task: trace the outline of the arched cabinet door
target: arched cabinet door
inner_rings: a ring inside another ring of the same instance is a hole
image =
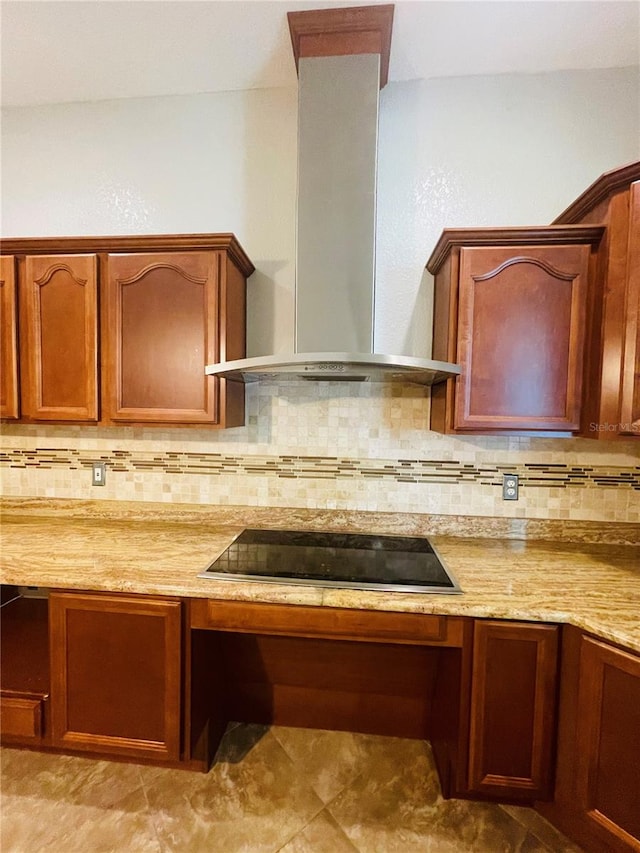
[[[26,256],[23,263],[24,274],[20,276],[20,352],[22,413],[25,418],[38,421],[96,421],[98,417],[98,325],[97,258],[95,254],[80,255],[60,255]]]
[[[17,342],[17,310],[15,264],[15,256],[2,256],[0,262],[0,417],[4,419],[18,419],[19,413],[18,363]]]
[[[219,423],[218,379],[204,375],[204,365],[218,361],[219,345],[219,291],[224,253],[212,251],[126,254],[110,254],[107,260],[107,327],[104,334],[106,355],[106,380],[110,420],[118,422]]]
[[[580,427],[584,340],[587,298],[589,245],[526,246],[482,247],[461,248],[460,255],[458,337],[458,360],[464,369],[457,384],[454,428],[462,430],[510,429],[515,430],[577,431]]]

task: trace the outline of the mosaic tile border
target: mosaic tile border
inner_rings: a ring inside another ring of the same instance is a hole
[[[19,469],[30,468],[76,470],[89,468],[94,461],[104,461],[109,471],[116,473],[139,473],[145,471],[168,474],[184,474],[213,476],[229,474],[250,475],[296,479],[333,480],[387,480],[399,483],[435,483],[442,484],[465,483],[500,486],[503,473],[518,474],[521,487],[574,488],[608,488],[640,490],[640,465],[626,467],[537,463],[478,464],[447,460],[395,459],[353,459],[341,457],[292,455],[234,455],[230,454],[170,451],[161,453],[115,450],[108,452],[42,447],[30,450],[18,449],[0,451],[0,467]]]

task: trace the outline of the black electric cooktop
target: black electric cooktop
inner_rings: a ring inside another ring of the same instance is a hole
[[[267,582],[329,587],[424,593],[461,593],[458,584],[444,566],[432,545],[425,538],[377,535],[250,529],[245,529],[221,555],[198,577],[205,578]]]

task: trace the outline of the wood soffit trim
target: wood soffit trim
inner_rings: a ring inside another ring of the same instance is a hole
[[[616,191],[623,189],[631,183],[640,180],[640,160],[604,173],[590,186],[567,208],[556,218],[552,224],[567,224],[579,222],[583,217],[601,201]]]
[[[300,57],[341,55],[369,53],[380,53],[380,88],[384,87],[388,80],[388,74],[394,7],[393,4],[382,5],[300,11],[287,13],[294,56],[297,70]]]
[[[23,255],[116,252],[175,251],[199,250],[204,251],[225,251],[247,278],[254,272],[255,268],[235,236],[229,232],[218,234],[176,234],[154,235],[104,236],[61,237],[7,238],[0,241],[0,255]]]
[[[426,265],[427,270],[432,274],[436,274],[449,253],[454,249],[464,247],[515,246],[573,244],[588,243],[595,244],[599,243],[605,231],[605,226],[557,225],[550,226],[495,228],[478,228],[444,229]]]

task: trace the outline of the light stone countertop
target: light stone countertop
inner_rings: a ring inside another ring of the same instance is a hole
[[[433,534],[426,523],[426,533],[463,589],[463,595],[389,593],[354,590],[337,590],[279,584],[198,579],[197,574],[211,563],[246,525],[257,523],[249,508],[228,508],[216,518],[215,512],[184,516],[168,509],[164,515],[160,509],[132,518],[116,517],[116,507],[107,512],[92,512],[88,504],[65,513],[64,502],[3,502],[0,560],[0,582],[15,585],[281,603],[569,623],[640,653],[640,546],[528,539],[496,538],[501,529],[488,520],[485,535],[463,536]],[[304,528],[304,514],[296,510],[271,510],[260,526]],[[398,533],[397,524],[366,523],[366,514],[360,514],[357,525],[351,517],[347,526],[353,532]],[[476,521],[465,527],[465,533],[481,531]],[[332,528],[344,530],[347,525],[343,517]],[[403,527],[406,534],[417,535],[411,525]],[[328,529],[326,512],[322,514],[322,529]]]

